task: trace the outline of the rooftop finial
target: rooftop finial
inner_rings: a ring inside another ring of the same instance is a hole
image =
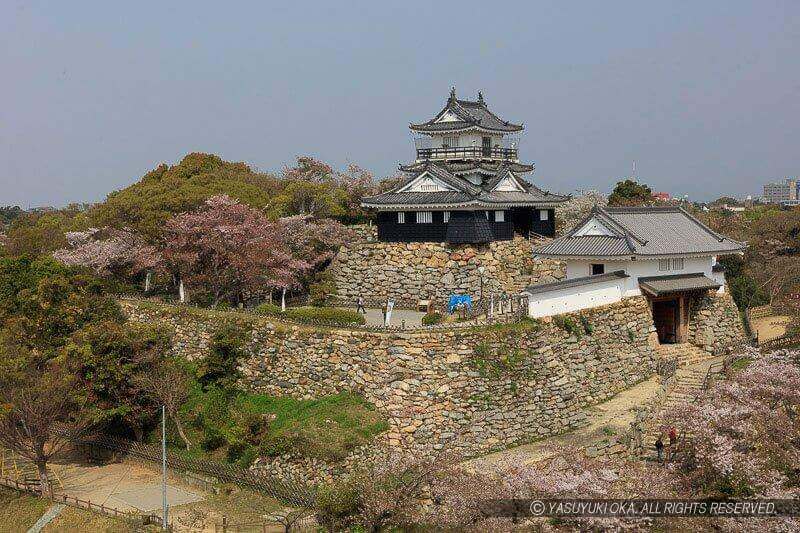
[[[485,105],[485,102],[481,91],[478,91],[478,103],[482,105]]]
[[[451,101],[455,101],[456,99],[456,94],[454,85],[451,89],[449,98]]]

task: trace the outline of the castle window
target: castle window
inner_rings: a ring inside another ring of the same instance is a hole
[[[398,212],[397,215],[397,222],[403,224],[401,223],[405,223],[405,212]]]
[[[501,210],[497,210],[499,211],[495,211],[495,222],[505,222],[505,217],[504,219],[505,211]]]
[[[450,212],[448,211],[444,211],[443,214],[443,222],[448,224],[450,216]]]
[[[540,221],[545,221],[549,219],[549,214],[548,210],[539,210],[539,215]]]
[[[416,222],[419,223],[432,223],[432,212],[430,211],[421,211],[416,213]]]
[[[591,264],[591,275],[600,275],[605,273],[605,271],[604,264]]]
[[[443,148],[454,148],[459,146],[459,136],[455,135],[447,135],[443,137],[442,144]]]
[[[670,259],[660,259],[659,262],[659,271],[669,271],[670,269]]]
[[[672,261],[672,269],[675,270],[683,270],[684,268],[684,258],[673,258]]]

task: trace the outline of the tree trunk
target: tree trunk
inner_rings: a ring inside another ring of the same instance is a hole
[[[35,463],[37,468],[42,496],[47,496],[51,498],[53,495],[52,488],[47,471],[47,462],[44,460],[37,460]]]
[[[44,449],[46,443],[44,439],[36,438],[34,442],[34,448],[35,458],[34,462],[36,466],[39,479],[42,496],[48,496],[52,498],[52,489],[47,471],[47,458]]]
[[[185,433],[178,415],[177,413],[173,413],[171,416],[176,425],[177,431],[180,437],[183,441],[185,445],[187,451],[190,449],[191,445],[190,441],[185,434]]]

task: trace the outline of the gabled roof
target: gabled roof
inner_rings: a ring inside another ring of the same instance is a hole
[[[493,132],[509,133],[522,131],[524,128],[522,124],[516,124],[503,120],[488,109],[481,93],[478,93],[478,99],[474,101],[457,99],[453,87],[444,108],[433,118],[425,122],[416,124],[410,124],[410,130],[426,133],[453,131],[459,131],[471,129],[478,129]],[[457,120],[441,120],[447,115],[453,116]]]
[[[421,207],[442,208],[492,208],[522,206],[542,206],[555,205],[566,201],[568,197],[544,191],[515,175],[506,166],[500,166],[493,177],[484,180],[482,186],[478,186],[461,176],[454,175],[444,166],[430,161],[395,189],[379,195],[364,198],[361,206],[389,210],[398,210]],[[410,183],[427,173],[428,173],[455,189],[455,191],[437,191],[433,192],[403,191]],[[510,176],[524,189],[521,191],[497,191],[492,189],[501,181]]]
[[[713,231],[682,208],[670,207],[594,208],[590,215],[564,236],[534,250],[534,255],[548,257],[598,258],[651,257],[682,255],[721,255],[741,252],[746,248],[746,244],[727,238]],[[584,230],[595,220],[607,231],[584,234]]]

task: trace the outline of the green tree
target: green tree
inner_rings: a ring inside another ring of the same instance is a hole
[[[87,407],[87,397],[84,390],[72,374],[58,361],[39,362],[35,354],[6,342],[0,353],[0,444],[34,463],[37,469],[42,494],[53,495],[47,467],[52,458],[74,439],[89,428],[92,422]]]
[[[244,163],[227,162],[215,155],[191,152],[176,165],[170,166],[163,164],[145,175],[140,181],[122,190],[109,194],[105,202],[97,205],[88,213],[94,226],[108,226],[116,228],[131,228],[152,241],[157,239],[165,222],[174,215],[195,209],[212,196],[224,194],[258,209],[263,209],[269,205],[272,197],[280,190],[280,180],[269,174],[256,172]]]
[[[80,205],[74,205],[58,210],[41,210],[28,212],[16,218],[10,226],[7,232],[4,246],[6,254],[12,256],[37,256],[49,253],[68,244],[64,234],[69,231],[77,231],[86,229],[89,224],[85,211],[85,207]]]
[[[159,366],[165,355],[169,353],[170,339],[164,330],[148,325],[137,325],[107,320],[90,323],[72,336],[65,348],[65,357],[88,392],[92,405],[94,419],[102,423],[114,433],[132,432],[139,441],[143,438],[145,429],[151,424],[159,405],[148,391],[147,382],[136,377],[152,375]]]
[[[244,345],[246,338],[245,332],[234,323],[226,323],[213,335],[209,353],[199,362],[197,374],[199,382],[206,388],[217,387],[224,390],[231,390],[235,388],[240,374],[238,366],[240,360],[245,356]]]
[[[652,190],[647,185],[638,183],[637,181],[630,179],[618,182],[608,199],[608,206],[628,206],[647,205],[653,202]]]

